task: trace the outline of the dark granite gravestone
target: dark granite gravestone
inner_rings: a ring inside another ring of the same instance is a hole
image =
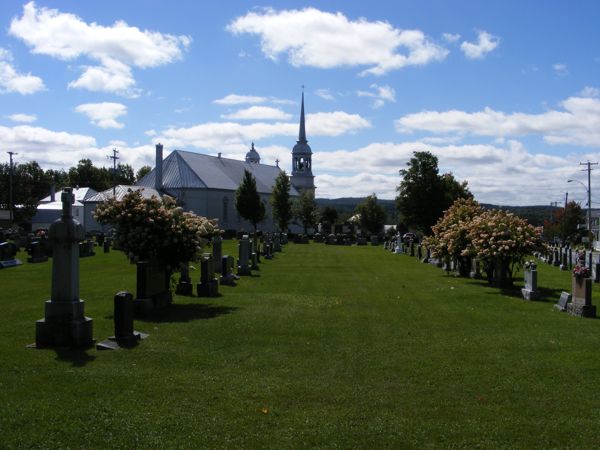
[[[594,270],[594,281],[595,283],[599,283],[600,281],[600,262],[597,262],[593,264]]]
[[[52,243],[53,249],[51,292],[51,299],[45,302],[45,318],[36,322],[36,347],[70,347],[85,348],[93,345],[93,323],[92,319],[84,315],[84,301],[79,298],[79,252],[78,243],[84,239],[84,227],[72,218],[72,205],[75,199],[71,188],[65,188],[61,195],[62,205],[62,216],[49,227],[49,239]]]
[[[39,263],[48,261],[48,258],[43,250],[41,242],[37,241],[32,241],[29,246],[28,251],[29,256],[27,260],[28,263]]]
[[[252,252],[251,257],[251,270],[260,270],[258,262],[258,253],[254,252]]]
[[[116,294],[114,298],[114,335],[96,345],[98,350],[115,350],[124,347],[126,348],[135,346],[139,340],[144,339],[149,335],[134,330],[133,324],[134,318],[134,307],[133,296],[129,292],[123,291]]]
[[[189,296],[193,295],[193,285],[190,277],[189,270],[189,263],[182,263],[180,267],[180,275],[178,283],[176,287],[176,295]]]
[[[79,243],[79,256],[82,257],[86,257],[95,256],[94,247],[94,243],[93,241],[89,239]]]
[[[136,314],[145,314],[166,308],[172,303],[172,295],[170,289],[170,273],[164,266],[154,259],[149,261],[137,261],[136,296],[134,300],[134,309]]]
[[[280,241],[281,245],[287,245],[289,240],[288,237],[287,233],[281,233],[280,237]]]
[[[4,242],[0,244],[0,269],[5,268],[17,266],[23,264],[20,260],[15,258],[18,250],[16,245],[12,242]]]
[[[109,253],[110,251],[110,242],[109,240],[105,240],[103,244],[103,249],[104,253]]]
[[[367,244],[367,240],[365,237],[361,236],[358,236],[356,242],[357,246],[366,246]]]
[[[244,235],[238,244],[238,250],[239,254],[238,259],[238,265],[237,269],[238,275],[251,275],[250,262],[250,242],[248,236]]]
[[[470,278],[476,279],[480,279],[481,277],[481,267],[479,259],[475,258],[471,258],[471,269],[469,274]]]
[[[372,246],[375,246],[379,245],[379,239],[377,235],[373,235],[370,237],[370,241]]]
[[[197,293],[198,297],[217,297],[219,293],[218,289],[219,285],[218,281],[215,277],[214,265],[211,253],[204,253],[201,259],[201,277],[200,281],[197,285]]]
[[[217,235],[212,238],[212,250],[213,260],[215,264],[215,272],[221,273],[221,269],[222,249],[222,239],[220,235]]]
[[[265,253],[265,259],[269,260],[273,259],[272,244],[270,243],[266,243],[265,245],[264,243]]]
[[[282,245],[281,237],[280,233],[275,233],[274,237],[273,238],[273,251],[276,252],[281,252],[282,250],[281,243]]]
[[[223,285],[235,286],[236,285],[235,281],[238,277],[233,273],[234,265],[234,260],[233,256],[224,255],[221,260],[221,271],[220,284]]]
[[[566,311],[568,303],[570,302],[572,297],[570,293],[566,292],[563,291],[559,299],[557,304],[554,305],[554,308],[559,310],[562,312]]]

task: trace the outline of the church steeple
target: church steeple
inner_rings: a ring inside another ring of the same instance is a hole
[[[304,92],[302,92],[301,110],[300,121],[299,134],[298,143],[307,143],[306,137],[305,124],[304,102]]]
[[[299,192],[311,190],[314,194],[314,177],[312,173],[312,151],[306,138],[305,121],[304,96],[304,92],[302,92],[301,110],[300,117],[299,133],[298,140],[292,151],[292,173],[291,182]]]
[[[259,164],[260,162],[260,157],[254,146],[254,142],[252,142],[250,151],[246,153],[246,162],[255,164]]]

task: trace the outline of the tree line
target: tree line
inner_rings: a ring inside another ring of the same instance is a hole
[[[135,183],[152,169],[148,166],[144,166],[136,172],[129,164],[118,164],[116,169],[94,166],[90,159],[81,159],[76,166],[71,167],[67,170],[43,170],[36,161],[14,164],[12,181],[13,191],[13,204],[20,206],[14,210],[15,223],[22,224],[29,221],[35,213],[40,200],[47,195],[53,185],[57,191],[66,186],[72,186],[89,187],[99,192],[110,188],[115,184],[123,184],[130,185]],[[9,210],[9,203],[10,165],[3,162],[0,166],[0,209]]]

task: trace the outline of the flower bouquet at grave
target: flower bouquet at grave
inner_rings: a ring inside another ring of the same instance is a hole
[[[487,210],[473,219],[470,225],[469,235],[471,242],[470,254],[481,260],[490,280],[495,270],[505,274],[507,280],[497,280],[502,283],[511,284],[514,268],[518,265],[522,265],[526,257],[536,251],[544,248],[541,237],[534,227],[525,220],[513,214],[503,210]]]
[[[202,247],[206,245],[211,237],[219,232],[216,225],[216,221],[187,212],[177,205],[173,197],[165,196],[161,199],[155,196],[148,198],[143,198],[140,191],[130,191],[119,201],[113,198],[99,204],[94,212],[94,216],[98,222],[114,226],[115,242],[131,257],[135,256],[140,260],[157,260],[168,269],[174,270],[184,263],[196,260],[201,253]]]
[[[537,264],[535,260],[528,260],[524,262],[523,267],[528,270],[534,270],[537,268]]]
[[[467,276],[469,272],[471,256],[470,252],[471,244],[470,225],[473,218],[484,212],[483,209],[474,199],[458,199],[453,204],[444,214],[436,224],[432,227],[433,235],[424,239],[424,243],[439,260],[457,260],[459,263],[459,271],[462,276]]]
[[[572,273],[574,277],[578,280],[582,280],[591,276],[591,272],[589,268],[584,266],[576,265],[573,270]]]

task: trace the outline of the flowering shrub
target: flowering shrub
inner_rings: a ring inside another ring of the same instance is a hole
[[[591,277],[591,272],[589,268],[584,266],[576,265],[573,270],[572,272],[574,277],[578,279],[582,279]]]
[[[469,237],[471,241],[470,253],[483,261],[485,267],[492,268],[495,262],[500,261],[507,266],[511,277],[515,264],[522,264],[524,258],[535,251],[543,249],[543,245],[540,235],[536,232],[535,228],[526,221],[513,214],[503,210],[487,210],[472,220],[469,231]]]
[[[99,204],[94,212],[94,216],[100,223],[113,225],[116,233],[115,243],[131,256],[136,256],[143,260],[155,258],[170,268],[178,267],[182,263],[191,261],[197,258],[203,246],[207,244],[209,238],[217,233],[216,222],[184,211],[181,207],[177,207],[175,200],[169,196],[165,196],[161,199],[154,196],[148,199],[142,197],[140,191],[129,191],[120,202],[113,198]]]
[[[449,258],[454,259],[470,256],[471,238],[469,234],[470,226],[473,219],[484,211],[482,207],[473,199],[458,199],[454,203],[444,214],[437,223],[432,227],[433,235],[424,239],[424,244],[429,248],[435,256],[441,259]]]

